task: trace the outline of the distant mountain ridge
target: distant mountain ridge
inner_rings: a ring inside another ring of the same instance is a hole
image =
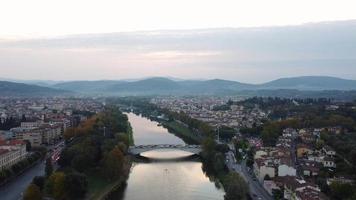
[[[74,92],[61,89],[57,89],[39,86],[35,85],[31,85],[22,83],[18,83],[6,81],[0,81],[0,96],[4,97],[4,96],[25,97],[33,97],[38,96],[36,97],[52,96],[56,96],[69,95],[74,94]]]
[[[149,78],[135,81],[113,81],[80,81],[66,82],[53,85],[53,88],[68,90],[85,94],[104,94],[127,95],[195,95],[212,95],[216,94],[220,95],[227,94],[235,94],[236,92],[249,90],[253,91],[260,90],[289,90],[312,91],[335,90],[339,90],[343,91],[350,90],[356,90],[356,80],[350,80],[332,77],[322,76],[304,76],[300,77],[283,78],[261,84],[251,84],[219,79],[207,80],[174,80],[162,77]]]
[[[32,84],[18,83],[7,81],[0,81],[0,96],[52,96],[75,95],[93,95],[116,96],[143,95],[235,95],[258,96],[288,96],[298,97],[300,95],[304,95],[313,96],[313,94],[318,94],[323,97],[333,96],[337,93],[347,95],[343,91],[356,91],[356,80],[350,80],[332,77],[322,76],[303,76],[301,77],[282,78],[261,84],[251,84],[219,79],[205,80],[191,80],[175,79],[160,77],[156,77],[144,79],[130,80],[111,80],[89,81],[72,81],[55,83],[43,86],[39,86],[34,83]]]
[[[260,85],[264,89],[287,89],[308,90],[356,90],[356,80],[350,80],[333,77],[325,76],[303,76],[301,77],[282,78]]]

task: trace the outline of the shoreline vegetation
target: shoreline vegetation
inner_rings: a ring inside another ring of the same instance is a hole
[[[201,144],[201,143],[203,140],[203,138],[196,135],[195,135],[193,131],[192,131],[186,126],[185,125],[174,120],[172,121],[160,121],[164,128],[167,128],[168,131],[173,134],[180,138],[186,143],[191,145],[196,144]]]
[[[58,163],[59,167],[56,171],[48,170],[54,167],[50,164],[46,165],[46,177],[35,177],[33,181],[26,190],[24,194],[24,200],[33,199],[33,197],[58,199],[105,199],[110,193],[119,188],[125,186],[131,169],[131,160],[127,153],[129,145],[133,143],[132,133],[132,129],[129,124],[127,116],[119,111],[118,107],[109,105],[105,107],[104,111],[95,115],[83,122],[77,127],[67,129],[64,135],[66,142],[66,147],[62,152]]]
[[[217,144],[214,139],[215,133],[214,129],[206,123],[192,118],[184,113],[176,113],[165,109],[161,109],[150,103],[147,98],[125,98],[118,100],[114,100],[115,104],[122,105],[123,108],[130,106],[135,108],[134,113],[138,113],[146,117],[159,122],[173,134],[182,139],[189,144],[201,144],[203,150],[200,156],[203,166],[203,170],[210,180],[214,182],[217,187],[223,187],[226,193],[224,199],[227,200],[235,200],[237,199],[242,200],[249,199],[249,189],[247,184],[241,176],[237,173],[229,171],[225,163],[225,153],[229,151],[229,147],[225,144]],[[163,117],[158,118],[158,116],[165,116]]]
[[[11,167],[11,168],[0,171],[0,186],[6,185],[7,184],[18,177],[22,174],[26,172],[28,170],[32,168],[36,165],[43,161],[46,155],[46,153],[45,149],[36,149],[32,151],[31,150],[30,155],[29,155],[24,159]]]

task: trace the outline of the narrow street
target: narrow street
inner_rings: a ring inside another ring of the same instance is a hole
[[[250,189],[251,197],[252,199],[257,200],[262,200],[260,199],[267,200],[273,200],[273,199],[262,186],[258,181],[253,180],[253,178],[249,173],[247,169],[246,162],[244,161],[240,164],[237,163],[234,155],[232,151],[229,151],[226,155],[227,159],[226,163],[229,169],[229,170],[234,171],[240,174],[245,180],[248,184]]]
[[[43,161],[39,161],[36,165],[25,171],[25,172],[9,182],[3,186],[0,187],[0,199],[9,200],[17,200],[22,199],[23,192],[24,192],[27,187],[32,181],[35,176],[43,176],[45,172],[45,158]],[[47,148],[52,150],[52,152],[47,155],[51,157],[53,163],[56,163],[58,161],[60,154],[64,147],[64,141],[60,141],[58,142],[59,143]],[[54,165],[55,170],[57,166],[56,164],[55,164]]]
[[[18,200],[22,199],[22,195],[24,191],[27,187],[32,181],[32,179],[36,176],[42,176],[44,175],[45,161],[41,161],[38,163],[30,169],[29,169],[19,176],[5,185],[1,187],[0,188],[0,199],[5,200]]]

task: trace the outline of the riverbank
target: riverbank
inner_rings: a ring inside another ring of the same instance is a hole
[[[186,126],[185,125],[174,120],[172,121],[161,121],[161,123],[163,126],[163,127],[167,128],[169,132],[175,135],[180,138],[186,143],[190,145],[195,144],[201,144],[201,143],[203,140],[204,139],[196,134]]]
[[[86,199],[93,200],[98,200],[107,199],[110,194],[118,190],[121,190],[126,184],[126,182],[129,176],[131,167],[132,167],[132,162],[128,162],[124,167],[125,169],[123,170],[124,172],[122,176],[116,180],[112,181],[108,181],[108,180],[98,175],[101,172],[95,172],[88,176],[88,193]],[[126,159],[131,159],[128,155]]]
[[[131,125],[128,121],[128,128],[127,132],[129,139],[129,145],[132,146],[134,145],[134,143],[133,130]]]
[[[171,149],[152,151],[143,154],[143,156],[135,156],[132,158],[133,164],[127,184],[122,185],[116,190],[111,193],[106,199],[120,200],[143,199],[165,199],[176,200],[187,199],[204,200],[208,197],[212,200],[223,200],[224,191],[215,185],[206,175],[202,169],[202,164],[200,156],[196,155],[190,155],[189,153]],[[157,145],[161,144],[184,145],[188,142],[182,139],[182,134],[190,135],[194,133],[187,126],[176,121],[165,121],[161,118],[159,114],[143,115],[139,112],[126,113],[133,130],[135,145]],[[168,130],[168,125],[172,130]]]
[[[34,152],[30,152],[28,156],[22,160],[12,166],[11,168],[0,171],[0,187],[5,185],[23,174],[24,173],[36,165],[40,162],[42,162],[45,155],[40,152],[36,152],[38,151]]]

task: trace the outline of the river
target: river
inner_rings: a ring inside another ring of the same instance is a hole
[[[116,194],[111,195],[109,199],[138,200],[223,200],[224,192],[222,189],[218,189],[209,179],[202,170],[202,163],[198,161],[180,161],[174,162],[169,162],[134,163],[127,184],[126,188]],[[133,133],[135,145],[156,144],[185,144],[181,139],[172,134],[165,128],[161,126],[156,122],[132,113],[127,113],[130,122],[133,129]],[[151,158],[168,158],[189,156],[191,153],[175,150],[161,150],[146,152],[141,155]]]

